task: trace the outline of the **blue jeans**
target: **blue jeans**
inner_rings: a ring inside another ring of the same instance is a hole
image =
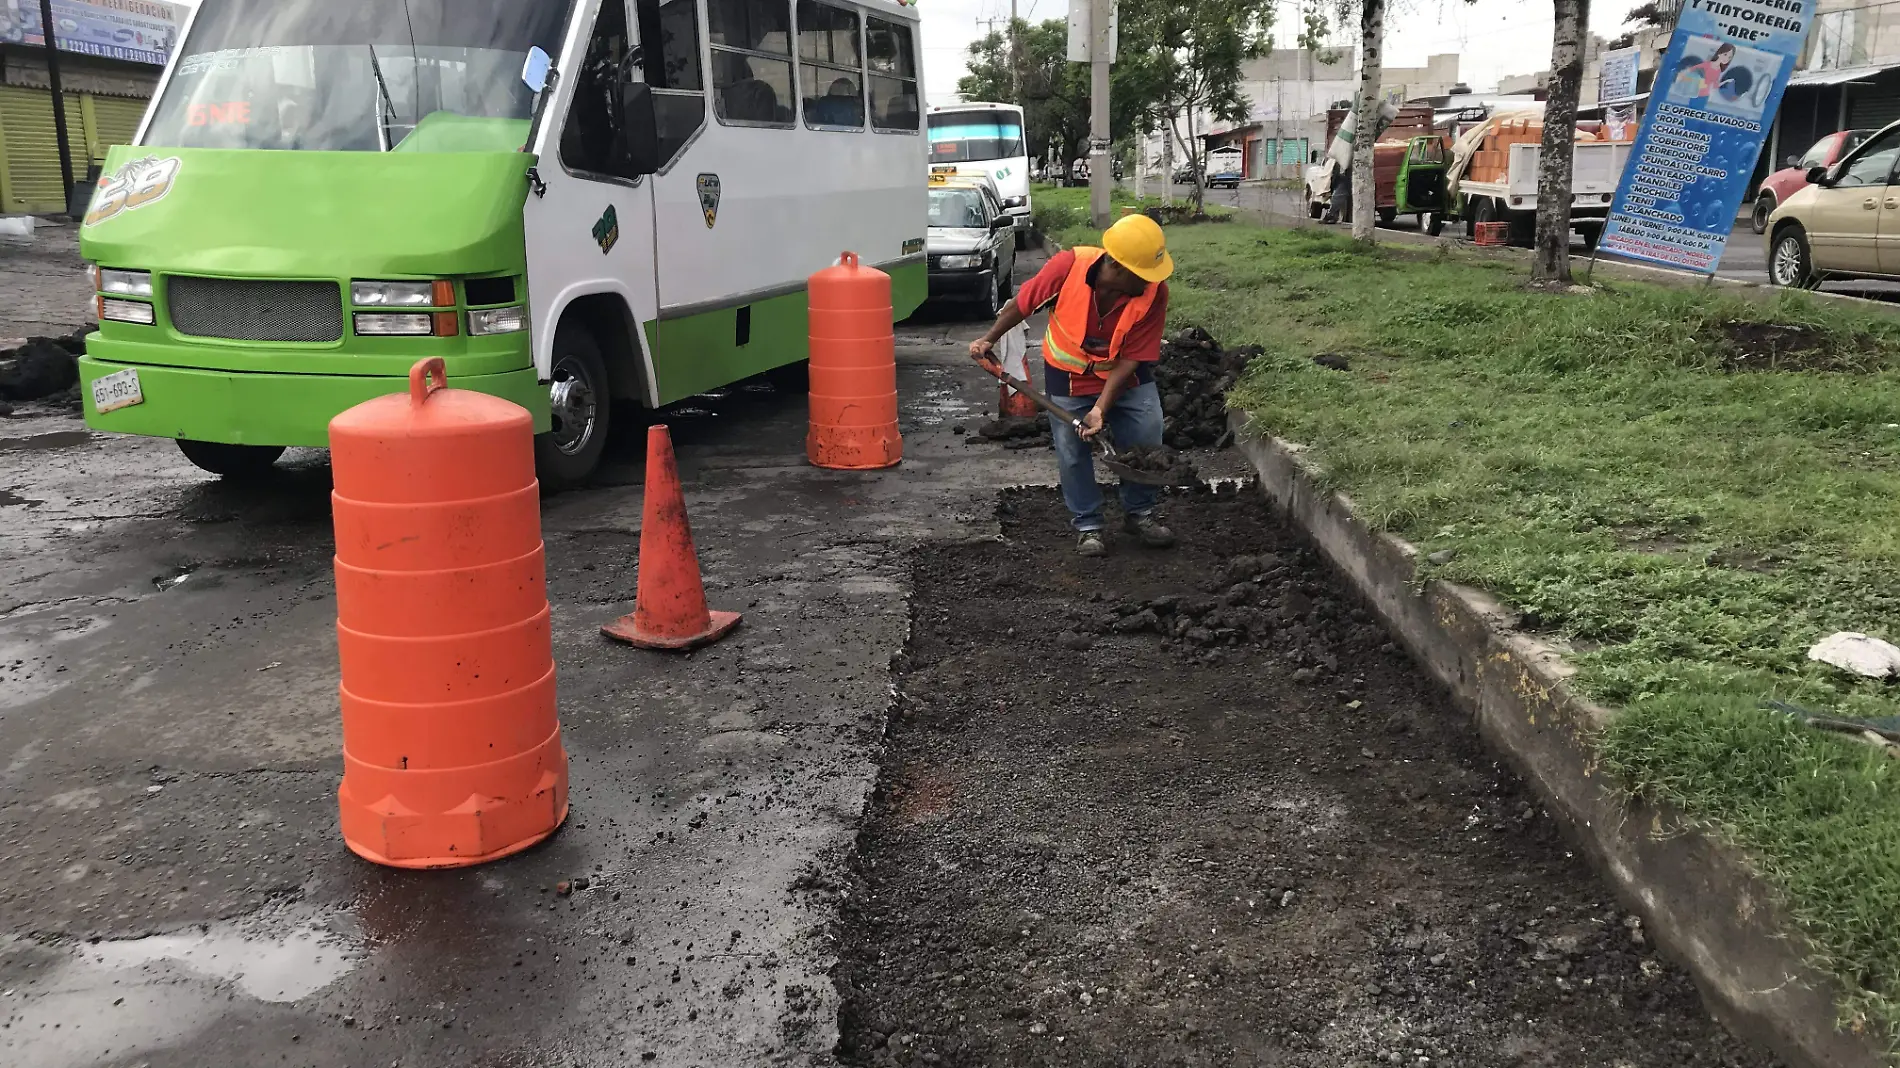
[[[1058,460],[1062,493],[1077,532],[1103,529],[1103,492],[1095,479],[1091,445],[1067,424],[1051,417],[1053,444]],[[1163,443],[1163,415],[1157,387],[1152,383],[1131,385],[1118,395],[1103,420],[1117,448]],[[1158,487],[1123,481],[1118,488],[1124,515],[1145,515],[1156,507],[1161,492]],[[1050,397],[1051,402],[1081,418],[1094,406],[1097,397]]]

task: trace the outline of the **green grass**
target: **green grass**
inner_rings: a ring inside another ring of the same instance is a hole
[[[1084,227],[1088,224],[1089,189],[1079,187],[1065,188],[1037,184],[1031,188],[1033,215],[1038,228],[1047,234]],[[1137,198],[1130,192],[1118,186],[1111,190],[1111,207],[1117,214],[1124,208],[1159,206],[1162,202],[1161,197],[1153,195]],[[1213,218],[1229,218],[1234,214],[1232,209],[1218,205],[1206,205],[1206,212]]]
[[[1756,303],[1711,290],[1613,282],[1588,295],[1530,293],[1520,266],[1448,252],[1362,248],[1328,233],[1234,225],[1171,228],[1173,325],[1201,324],[1225,343],[1266,347],[1230,398],[1274,434],[1309,446],[1329,485],[1350,494],[1361,516],[1430,552],[1456,550],[1433,574],[1489,590],[1523,613],[1526,627],[1571,644],[1582,690],[1618,710],[1600,743],[1605,761],[1636,794],[1673,804],[1745,848],[1810,936],[1815,960],[1846,982],[1844,1018],[1890,1042],[1900,1026],[1900,769],[1874,750],[1760,709],[1766,697],[1849,716],[1900,715],[1900,691],[1808,662],[1806,648],[1836,629],[1900,639],[1900,321],[1793,293]],[[1725,330],[1735,323],[1791,323],[1818,331],[1826,344],[1808,357],[1828,370],[1735,370]],[[1346,355],[1349,372],[1314,365],[1318,353]],[[1066,244],[1091,241],[1095,234],[1072,227],[1055,235]]]

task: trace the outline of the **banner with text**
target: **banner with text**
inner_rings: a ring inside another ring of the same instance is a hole
[[[1623,174],[1599,246],[1600,251],[1713,274],[1812,18],[1816,0],[1685,0],[1669,49],[1658,67],[1645,118]]]
[[[51,5],[57,45],[62,51],[161,66],[165,63],[188,13],[183,6],[159,0],[53,0]],[[39,0],[0,0],[0,42],[43,45],[44,39]]]

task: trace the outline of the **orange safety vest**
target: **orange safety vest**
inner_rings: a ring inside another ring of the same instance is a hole
[[[1094,293],[1088,281],[1089,269],[1105,252],[1100,248],[1079,246],[1074,248],[1074,263],[1059,293],[1049,318],[1042,349],[1044,362],[1073,375],[1093,375],[1105,379],[1113,369],[1130,330],[1145,318],[1159,291],[1159,284],[1149,284],[1141,295],[1130,299],[1122,309],[1105,357],[1084,352],[1084,342],[1093,311]]]

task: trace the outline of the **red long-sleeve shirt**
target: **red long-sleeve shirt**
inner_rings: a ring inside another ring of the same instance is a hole
[[[1159,359],[1168,299],[1168,286],[1162,281],[1146,316],[1130,329],[1119,356],[1136,362],[1136,382],[1153,382],[1153,366]],[[1051,257],[1034,277],[1019,287],[1015,298],[1019,310],[1026,316],[1057,298],[1076,261],[1073,250],[1064,250]],[[1099,312],[1097,301],[1089,301],[1088,326],[1083,346],[1085,353],[1104,356],[1130,298],[1117,294],[1106,313]],[[1094,396],[1102,392],[1104,380],[1094,375],[1073,375],[1045,363],[1045,392],[1052,396]],[[1093,286],[1102,261],[1098,259],[1089,272],[1089,283]]]

